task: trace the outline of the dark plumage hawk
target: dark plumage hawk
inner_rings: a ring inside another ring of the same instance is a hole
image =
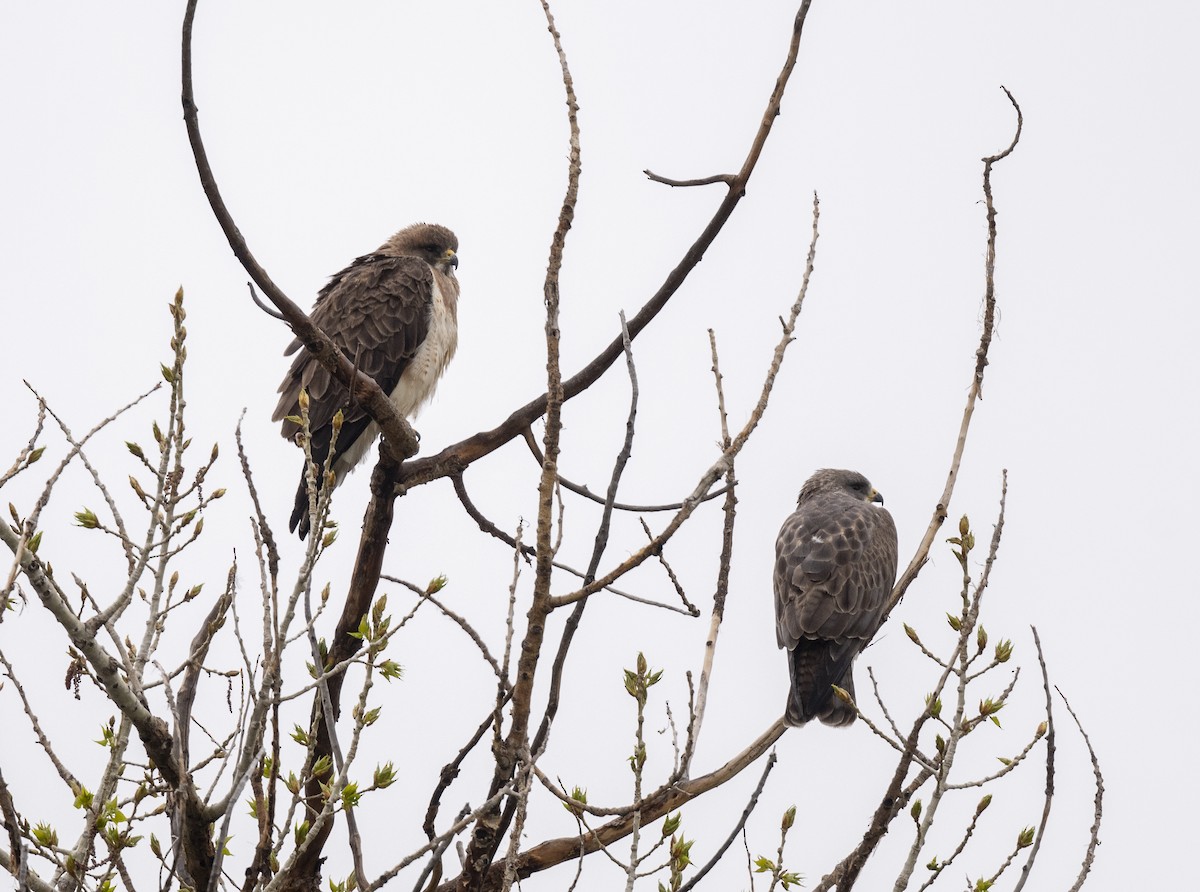
[[[356,367],[373,378],[390,397],[400,415],[411,418],[432,395],[457,346],[457,306],[460,287],[456,278],[458,239],[444,226],[420,223],[397,232],[375,252],[359,258],[332,278],[319,294],[310,318],[326,333]],[[272,420],[283,421],[281,433],[287,439],[295,438],[300,426],[286,417],[299,415],[299,395],[302,388],[308,392],[313,461],[321,466],[329,452],[334,414],[341,408],[345,417],[334,448],[335,486],[363,459],[380,430],[360,406],[351,405],[348,392],[296,339],[288,346],[285,356],[300,351],[279,388],[281,396]],[[302,475],[289,525],[304,540],[310,525],[306,474]]]
[[[884,501],[865,476],[853,471],[827,469],[815,472],[801,489],[796,510],[784,523],[777,538],[773,581],[778,645],[787,649],[791,685],[785,716],[786,725],[800,726],[815,718],[828,725],[847,726],[857,718],[854,709],[833,694],[833,684],[853,693],[852,662],[878,629],[896,577],[898,547],[895,524],[888,511],[871,503]]]

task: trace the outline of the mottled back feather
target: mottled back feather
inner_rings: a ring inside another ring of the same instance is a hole
[[[822,470],[813,475],[802,490],[796,511],[786,519],[777,538],[774,580],[777,644],[788,651],[791,687],[784,721],[799,726],[814,718],[831,725],[846,725],[856,718],[852,708],[833,695],[833,684],[853,693],[852,662],[878,629],[895,579],[897,562],[897,540],[894,522],[887,511],[870,503],[877,495],[863,475],[841,470]]]

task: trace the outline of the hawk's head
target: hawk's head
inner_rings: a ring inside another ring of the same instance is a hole
[[[815,472],[804,484],[798,498],[798,505],[802,505],[807,501],[819,495],[830,493],[842,493],[863,501],[883,503],[883,497],[871,484],[865,476],[858,472],[841,469],[822,469]]]
[[[379,253],[397,256],[413,256],[418,257],[444,273],[451,274],[458,264],[458,240],[454,233],[446,227],[436,224],[416,223],[398,232],[381,246]]]

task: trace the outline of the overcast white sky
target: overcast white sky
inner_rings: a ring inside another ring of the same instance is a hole
[[[717,431],[706,329],[717,332],[732,424],[744,422],[801,277],[814,189],[823,202],[816,276],[767,419],[741,460],[735,570],[697,772],[718,766],[766,728],[783,708],[786,663],[774,644],[769,581],[775,533],[808,473],[821,466],[855,467],[872,478],[899,524],[902,560],[912,553],[942,486],[978,340],[985,234],[979,159],[1008,145],[1015,117],[999,86],[1011,88],[1026,114],[1021,146],[995,169],[1000,325],[951,517],[969,513],[984,539],[994,519],[1002,467],[1011,475],[1007,527],[984,618],[992,638],[1013,637],[1024,673],[1004,729],[969,739],[982,770],[1024,745],[1042,699],[1028,626],[1038,625],[1052,676],[1084,721],[1106,773],[1105,821],[1091,889],[1174,887],[1194,837],[1196,593],[1197,304],[1197,9],[1192,3],[1122,4],[815,2],[782,114],[736,216],[671,306],[635,345],[641,386],[640,432],[621,498],[640,503],[678,500],[714,458]],[[541,278],[564,184],[567,137],[559,70],[538,3],[205,3],[196,24],[196,93],[211,159],[231,210],[259,259],[294,300],[306,306],[329,275],[416,219],[448,224],[461,238],[460,351],[419,424],[425,454],[497,422],[542,389]],[[170,331],[166,303],[181,283],[188,298],[191,434],[225,448],[218,478],[236,494],[212,512],[194,580],[218,589],[233,548],[250,549],[231,432],[244,408],[246,442],[276,529],[284,528],[300,460],[269,421],[289,333],[250,304],[241,271],[210,214],[190,160],[179,103],[179,4],[6,4],[0,12],[2,296],[0,323],[0,465],[7,467],[36,416],[25,377],[79,433],[155,382]],[[646,181],[642,169],[684,179],[739,167],[784,57],[795,8],[789,4],[612,0],[555,6],[581,105],[583,180],[562,283],[564,367],[575,371],[659,285],[715,209],[721,187],[675,191]],[[640,649],[667,672],[660,689],[683,714],[687,669],[697,670],[708,622],[597,598],[583,627],[546,770],[608,805],[627,798],[632,706],[619,677]],[[373,874],[417,837],[433,776],[487,711],[488,674],[459,631],[430,613],[394,646],[407,678],[375,693],[385,708],[373,755],[403,764],[408,775],[374,827]],[[753,854],[773,854],[781,811],[795,802],[801,811],[786,863],[815,880],[860,837],[893,759],[862,724],[789,732],[749,833]],[[441,481],[400,500],[387,571],[419,582],[448,573],[447,597],[499,648],[511,558],[500,544],[480,537]],[[904,621],[936,641],[956,600],[958,568],[943,545],[858,669],[875,666],[894,715],[915,713],[931,677],[902,634]],[[64,700],[65,641],[32,604],[0,625],[0,647],[39,680],[59,733],[86,741],[108,713],[95,691]],[[1054,813],[1033,888],[1066,888],[1077,873],[1092,813],[1091,768],[1059,702],[1059,769]],[[629,384],[616,373],[566,411],[563,474],[602,490],[623,428]],[[69,822],[69,798],[31,749],[11,686],[0,691],[1,767],[30,819]],[[69,523],[72,512],[101,500],[77,475],[50,502],[43,550],[99,589],[119,578],[119,563]],[[482,508],[505,529],[535,514],[536,465],[515,445],[473,468],[466,478]],[[1020,828],[1040,817],[1041,767],[997,786],[995,816],[960,874],[990,874]],[[758,767],[683,814],[699,862],[725,837],[757,779]],[[719,544],[714,507],[669,556],[706,617]],[[145,440],[162,403],[122,419],[90,452],[116,487],[133,469],[121,441]],[[343,541],[322,571],[337,584],[350,565],[368,477],[361,471],[338,492]],[[584,564],[596,511],[570,501],[565,556]],[[897,821],[864,888],[889,886],[911,829]],[[527,841],[570,832],[569,816],[545,802]],[[483,797],[475,768],[447,796],[448,812]],[[733,854],[711,887],[749,888],[743,859]],[[641,594],[671,597],[660,571],[637,575]],[[613,889],[614,875],[595,863],[579,888]],[[3,496],[25,509],[37,491],[34,478]],[[618,533],[610,561],[639,545],[633,527]],[[526,889],[565,889],[571,874],[552,872]],[[665,772],[671,750],[655,736],[650,766]],[[930,854],[954,847],[949,825]],[[207,691],[219,721],[225,692]]]

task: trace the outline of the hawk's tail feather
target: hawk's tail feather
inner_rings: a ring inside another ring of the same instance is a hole
[[[340,484],[342,471],[340,464],[347,461],[347,453],[354,457],[358,454],[351,448],[358,442],[373,422],[368,415],[358,415],[344,421],[341,427],[330,464],[337,474],[336,486]],[[309,504],[306,482],[307,463],[303,468],[289,523],[289,530],[298,533],[300,539],[304,541],[310,529]],[[313,463],[319,468],[324,468],[331,444],[332,426],[326,425],[312,431],[310,449]],[[359,460],[355,457],[349,460],[352,465]],[[365,442],[369,445],[374,439]]]
[[[306,474],[302,474],[295,498],[294,507],[289,522],[289,530],[297,533],[302,541],[306,539],[310,529],[309,502],[306,481]]]
[[[833,694],[833,685],[843,688],[854,698],[854,688],[851,665],[854,653],[844,654],[839,657],[833,656],[833,642],[819,640],[801,639],[788,654],[791,683],[784,719],[787,726],[798,727],[816,719],[827,725],[839,727],[853,723],[857,716],[854,707]]]

